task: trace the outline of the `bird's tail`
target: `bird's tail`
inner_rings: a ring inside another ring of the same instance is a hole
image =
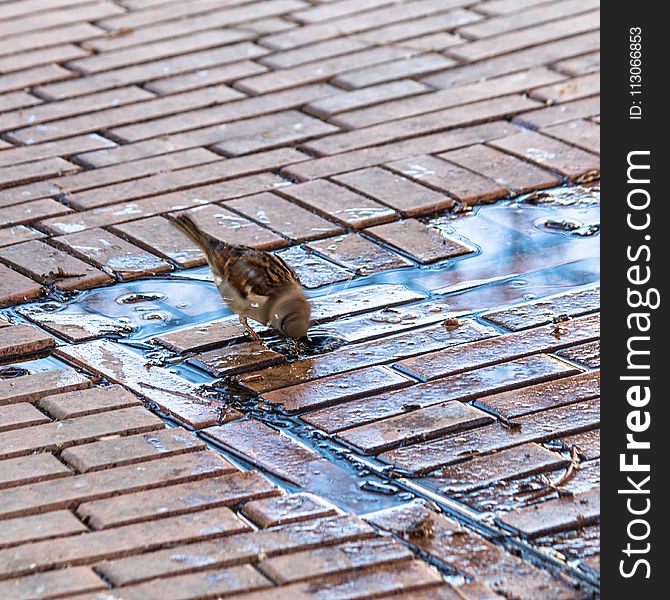
[[[169,216],[176,226],[201,247],[207,247],[211,241],[211,238],[200,229],[191,216],[183,212],[175,213]]]
[[[191,216],[182,211],[169,216],[173,223],[197,244],[205,254],[208,263],[215,275],[221,275],[220,265],[225,264],[230,255],[231,246],[205,232],[200,229]]]

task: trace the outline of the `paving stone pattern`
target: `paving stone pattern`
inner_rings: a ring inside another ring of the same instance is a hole
[[[599,569],[600,364],[598,258],[599,104],[599,2],[592,0],[194,0],[10,0],[0,6],[0,599],[352,599],[357,598],[583,600],[597,595]],[[253,340],[218,299],[202,253],[169,219],[187,210],[201,228],[218,239],[276,252],[299,273],[312,305],[313,335],[294,344],[255,323],[262,341]],[[472,512],[488,516],[476,531],[467,524]],[[426,498],[449,499],[448,512]]]

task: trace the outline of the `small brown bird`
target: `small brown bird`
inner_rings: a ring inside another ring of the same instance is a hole
[[[225,302],[239,317],[240,322],[255,340],[261,337],[246,323],[249,317],[260,323],[273,327],[290,338],[297,339],[305,335],[310,325],[310,305],[306,298],[298,276],[282,259],[273,254],[247,246],[227,244],[200,230],[191,217],[182,212],[171,217],[175,224],[199,245],[205,254],[214,276],[214,280]]]

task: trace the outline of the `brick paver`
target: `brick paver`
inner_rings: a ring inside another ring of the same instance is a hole
[[[0,484],[0,597],[25,598],[300,598],[364,598],[574,600],[593,597],[599,569],[599,384],[598,189],[577,188],[565,196],[541,189],[597,184],[600,175],[599,6],[597,0],[332,0],[195,0],[181,4],[161,0],[20,0],[0,3]],[[275,252],[298,272],[312,307],[313,326],[307,338],[291,342],[260,323],[261,342],[252,338],[222,303],[201,302],[201,291],[214,292],[204,253],[169,220],[177,211],[188,211],[200,228],[220,240]],[[409,481],[417,498],[441,497],[453,508],[454,520],[411,498],[395,475],[421,474]],[[153,293],[153,284],[166,291],[152,303],[125,304],[121,297]],[[468,525],[475,514],[482,521],[477,533]],[[531,562],[525,558],[530,548],[543,548]]]

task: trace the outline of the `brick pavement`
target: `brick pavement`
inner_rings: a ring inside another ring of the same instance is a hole
[[[21,600],[55,598],[406,598],[567,600],[596,597],[599,569],[599,306],[597,225],[599,165],[599,5],[598,1],[460,0],[7,0],[0,7],[0,597]],[[260,325],[262,342],[252,342],[212,289],[202,254],[167,218],[185,209],[210,235],[276,252],[298,271],[309,294],[315,323],[311,341],[291,345]]]

